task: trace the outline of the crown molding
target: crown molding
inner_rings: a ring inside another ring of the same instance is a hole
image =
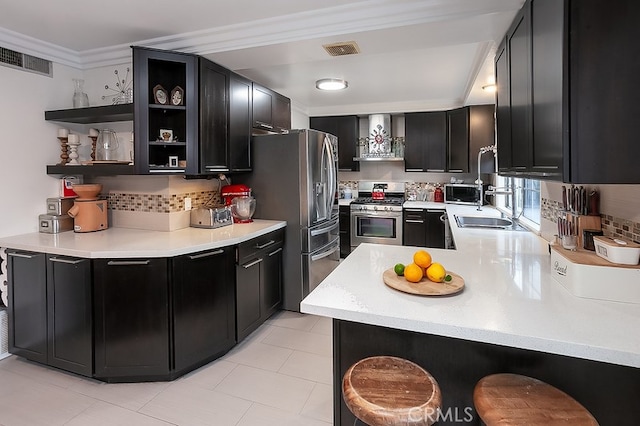
[[[361,2],[259,20],[186,33],[77,52],[0,28],[0,41],[7,40],[8,47],[79,69],[88,69],[131,62],[131,45],[136,45],[203,55],[220,52],[287,42],[367,31],[468,17],[504,11],[504,0],[494,0],[480,4],[472,2],[471,8],[468,0],[429,0],[417,2],[400,3],[393,1],[367,0]],[[515,2],[511,4],[515,11],[521,7],[520,2]]]

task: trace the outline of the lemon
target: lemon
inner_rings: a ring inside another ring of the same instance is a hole
[[[399,276],[403,276],[404,275],[405,265],[401,263],[399,263],[395,265],[394,268],[395,273]]]
[[[413,258],[414,263],[423,268],[428,268],[432,263],[432,258],[430,254],[424,250],[419,250],[414,253]]]
[[[412,263],[404,267],[404,276],[407,281],[415,283],[419,282],[423,276],[423,269],[415,263]]]
[[[447,274],[445,268],[439,263],[434,262],[427,268],[426,272],[426,276],[430,281],[437,282],[443,282]]]

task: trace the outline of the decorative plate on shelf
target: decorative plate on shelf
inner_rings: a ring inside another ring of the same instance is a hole
[[[464,279],[459,275],[450,271],[446,272],[452,277],[451,281],[439,283],[431,281],[426,278],[422,278],[420,282],[414,283],[408,281],[402,276],[398,276],[395,272],[393,268],[383,271],[383,280],[386,285],[397,290],[407,293],[426,296],[442,296],[455,294],[461,292],[465,285]]]
[[[158,85],[154,86],[153,91],[155,103],[158,104],[166,105],[168,103],[169,97],[167,92],[162,86],[158,84]]]
[[[184,91],[180,86],[176,86],[171,92],[171,104],[175,106],[178,106],[183,104],[184,95]]]

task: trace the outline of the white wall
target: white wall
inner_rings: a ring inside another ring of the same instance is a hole
[[[81,77],[81,71],[71,68],[54,64],[53,71],[54,78],[1,66],[0,67],[0,87],[2,91],[0,98],[0,126],[2,133],[0,140],[0,157],[2,161],[0,176],[2,183],[0,187],[0,237],[38,231],[38,215],[46,212],[46,198],[58,196],[58,179],[46,175],[46,165],[59,162],[60,144],[57,138],[58,123],[44,121],[44,111],[70,107],[72,102],[73,88],[72,78]]]

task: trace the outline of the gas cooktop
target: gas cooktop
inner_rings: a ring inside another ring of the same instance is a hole
[[[377,199],[370,197],[360,197],[351,202],[351,204],[361,204],[384,205],[402,205],[404,201],[404,197],[386,197],[383,199]]]

